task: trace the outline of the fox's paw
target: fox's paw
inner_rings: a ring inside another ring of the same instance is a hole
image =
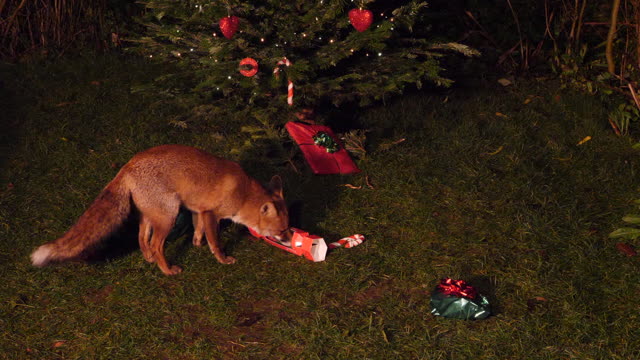
[[[169,267],[168,271],[163,271],[165,275],[176,275],[182,272],[182,268],[181,267],[176,265],[173,265]]]
[[[153,253],[149,252],[143,252],[143,256],[146,261],[150,263],[154,263],[155,262],[155,258]]]
[[[230,256],[227,256],[221,259],[218,259],[220,263],[225,264],[232,264],[236,263],[236,259],[235,258]]]
[[[198,236],[194,235],[192,241],[194,246],[198,246],[198,247],[202,246],[203,242],[203,240],[202,236]]]

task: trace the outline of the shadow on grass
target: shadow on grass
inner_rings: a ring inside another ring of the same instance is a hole
[[[137,213],[132,212],[124,222],[118,228],[114,233],[103,239],[93,248],[87,250],[84,255],[83,260],[90,264],[97,264],[110,261],[121,258],[139,250],[138,241],[138,231],[139,217]]]
[[[137,211],[133,211],[125,221],[113,234],[102,240],[96,248],[89,250],[84,258],[88,263],[93,264],[111,261],[127,256],[140,250],[138,242],[139,218]],[[180,257],[187,249],[191,244],[191,240],[193,233],[193,229],[190,210],[181,209],[176,219],[176,222],[172,230],[167,237],[165,243],[165,251],[170,244],[175,243],[172,251],[175,257]]]
[[[496,294],[495,286],[492,282],[490,276],[479,275],[474,276],[469,276],[467,282],[477,290],[481,294],[487,297],[488,301],[491,306],[491,316],[495,316],[501,314],[503,310],[503,308],[500,302],[499,298]]]

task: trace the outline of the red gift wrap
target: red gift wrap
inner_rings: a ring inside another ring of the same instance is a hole
[[[360,172],[360,170],[355,164],[342,144],[329,127],[321,125],[313,125],[300,122],[288,122],[285,126],[290,135],[299,146],[314,174],[351,174]],[[312,137],[320,133],[324,133],[329,135],[338,145],[338,150],[331,153],[327,151],[327,148],[317,145]]]

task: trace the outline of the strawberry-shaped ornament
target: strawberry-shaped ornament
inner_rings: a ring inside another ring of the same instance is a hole
[[[368,29],[372,23],[373,19],[373,14],[370,10],[362,9],[351,9],[348,14],[350,22],[357,31],[362,32]]]
[[[239,25],[239,18],[235,16],[228,16],[220,19],[219,23],[220,29],[222,33],[227,39],[231,39],[237,30]]]

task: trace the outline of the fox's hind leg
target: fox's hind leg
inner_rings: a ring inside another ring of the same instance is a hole
[[[152,230],[151,225],[149,221],[145,216],[141,214],[140,216],[139,233],[138,239],[140,249],[146,261],[152,263],[155,261],[153,252],[150,246],[150,238]]]
[[[182,270],[178,265],[169,265],[164,254],[164,245],[166,238],[173,226],[173,220],[166,218],[158,222],[151,220],[153,231],[151,238],[151,248],[153,252],[154,260],[162,272],[166,275],[174,275],[180,273]]]
[[[192,212],[192,219],[194,231],[193,240],[193,245],[197,246],[201,246],[203,242],[204,224],[204,220],[201,213]]]
[[[176,195],[169,194],[153,194],[156,196],[148,196],[144,198],[138,199],[134,196],[134,201],[141,214],[141,220],[149,222],[151,233],[151,239],[149,243],[149,248],[153,259],[163,273],[167,275],[172,275],[180,273],[182,269],[176,265],[170,266],[168,263],[164,254],[164,244],[167,236],[173,227],[179,211],[180,202]],[[141,234],[144,235],[148,227],[141,223]]]

